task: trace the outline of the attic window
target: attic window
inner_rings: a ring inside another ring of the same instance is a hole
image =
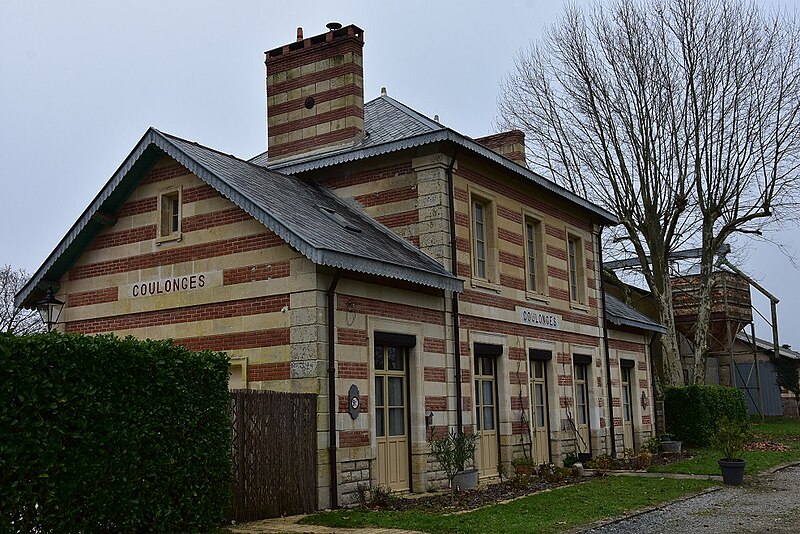
[[[353,225],[349,222],[340,214],[334,210],[326,207],[319,206],[318,208],[327,216],[343,228],[351,232],[356,233],[362,233],[361,229]]]
[[[157,243],[173,240],[180,240],[181,236],[181,188],[169,189],[161,192],[158,198],[159,224]]]

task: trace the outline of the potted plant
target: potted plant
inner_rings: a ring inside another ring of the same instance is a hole
[[[665,453],[680,453],[682,448],[682,441],[674,440],[671,434],[665,434],[660,437],[660,443],[662,448]]]
[[[724,456],[718,461],[725,484],[738,485],[742,483],[746,464],[746,460],[740,457],[749,436],[747,424],[739,421],[732,421],[725,416],[719,422],[717,431],[712,440],[713,447]]]
[[[529,477],[535,472],[536,465],[533,459],[525,455],[526,456],[515,457],[511,462],[512,465],[516,474],[522,476]]]
[[[469,489],[476,487],[478,482],[478,471],[474,467],[474,458],[477,447],[477,436],[473,434],[467,434],[450,430],[450,433],[437,439],[430,439],[431,452],[447,476],[452,490]],[[471,468],[467,469],[468,464]]]

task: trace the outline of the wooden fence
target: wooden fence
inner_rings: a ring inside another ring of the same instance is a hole
[[[316,511],[317,506],[316,431],[316,395],[247,390],[231,391],[230,413],[232,421],[233,493],[230,518],[240,522]]]

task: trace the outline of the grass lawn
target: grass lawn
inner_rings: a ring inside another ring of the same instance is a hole
[[[628,512],[659,504],[714,485],[714,483],[700,480],[682,480],[633,477],[606,477],[593,479],[586,482],[535,494],[504,504],[493,505],[466,513],[447,515],[416,511],[374,511],[355,509],[319,513],[305,518],[302,522],[335,527],[373,527],[410,529],[434,533],[512,533],[517,534],[558,532],[601,519],[621,515]]]
[[[742,455],[747,461],[746,474],[753,475],[778,465],[792,461],[800,460],[800,421],[786,419],[777,417],[767,418],[763,424],[757,419],[751,420],[751,430],[754,436],[754,440],[769,440],[786,444],[792,449],[787,452],[746,452]],[[699,455],[693,458],[667,465],[654,466],[647,470],[653,472],[719,475],[720,471],[717,461],[720,455],[716,450],[706,448],[694,450]]]

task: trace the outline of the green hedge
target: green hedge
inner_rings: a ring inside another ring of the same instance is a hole
[[[717,429],[718,422],[723,416],[733,421],[748,422],[747,409],[743,392],[737,388],[708,385],[691,385],[683,387],[668,387],[664,389],[666,424],[668,432],[687,446],[708,446]]]
[[[168,341],[140,341],[108,335],[92,337],[52,333],[18,337],[0,333],[0,532],[165,532],[206,530],[221,523],[230,501],[231,457],[227,355],[217,353],[193,353]]]

